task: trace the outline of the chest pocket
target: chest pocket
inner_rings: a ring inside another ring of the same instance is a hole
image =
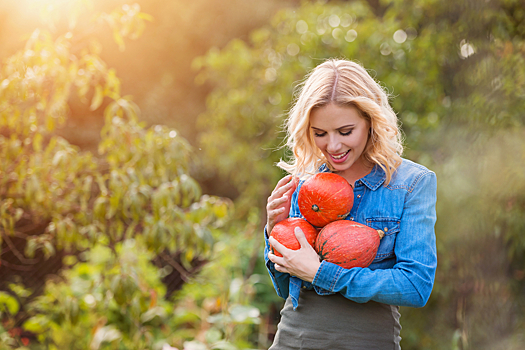
[[[385,259],[390,258],[394,256],[394,249],[396,237],[400,230],[400,221],[395,219],[387,218],[371,218],[366,220],[366,225],[384,234],[384,237],[381,239],[377,254],[373,262],[378,262]]]

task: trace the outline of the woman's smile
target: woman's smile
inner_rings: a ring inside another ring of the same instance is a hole
[[[330,154],[330,155],[334,161],[334,162],[339,163],[344,162],[346,159],[346,157],[350,151],[350,150],[345,151],[347,152],[336,154]]]

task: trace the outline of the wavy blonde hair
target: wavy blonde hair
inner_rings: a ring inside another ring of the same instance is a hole
[[[390,181],[393,174],[402,161],[403,142],[396,115],[388,101],[388,95],[382,87],[374,80],[362,66],[352,61],[331,59],[317,66],[306,76],[306,80],[299,86],[298,94],[294,105],[291,109],[286,124],[287,139],[285,145],[294,152],[289,162],[281,160],[277,165],[292,175],[305,178],[315,174],[320,166],[325,163],[330,166],[327,160],[315,144],[313,133],[310,128],[310,114],[312,110],[333,103],[339,106],[354,106],[359,110],[360,114],[370,124],[370,133],[367,143],[363,152],[365,160],[371,164],[378,164],[386,173],[386,186]]]

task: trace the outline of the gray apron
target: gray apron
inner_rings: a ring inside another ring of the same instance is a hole
[[[339,293],[331,295],[320,296],[312,290],[301,289],[297,310],[293,311],[291,299],[287,299],[281,313],[281,318],[273,344],[268,350],[396,350],[400,350],[400,333],[401,327],[399,321],[400,316],[399,307],[375,302],[357,303],[345,298]]]

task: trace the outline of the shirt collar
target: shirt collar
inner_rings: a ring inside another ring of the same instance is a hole
[[[380,187],[384,183],[386,179],[386,174],[380,166],[376,164],[370,173],[359,180],[357,183],[362,183],[368,187],[369,189],[374,191]],[[330,170],[326,164],[324,164],[319,168],[319,172],[330,172]]]
[[[370,173],[364,177],[359,180],[360,181],[373,191],[377,189],[385,182],[386,178],[386,174],[382,168],[378,165],[376,164]]]

